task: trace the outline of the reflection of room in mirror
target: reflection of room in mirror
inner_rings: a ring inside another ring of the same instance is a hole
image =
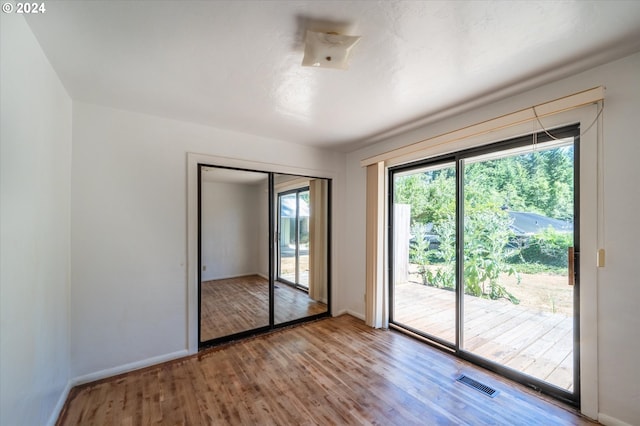
[[[258,275],[201,282],[201,321],[200,340],[205,341],[269,325],[269,282]]]
[[[201,335],[201,342],[269,325],[269,284],[268,280],[257,275],[202,282]],[[327,308],[325,303],[315,301],[309,298],[308,293],[282,283],[277,283],[274,290],[275,318],[275,323],[281,323],[325,312]]]
[[[258,280],[254,282],[236,281],[231,278],[253,275],[267,277],[269,273],[268,246],[268,185],[269,173],[210,167],[202,167],[200,194],[200,230],[201,246],[200,250],[201,272],[201,341],[267,326],[269,322],[268,282]],[[213,282],[225,283],[218,292],[208,284]],[[218,323],[223,324],[220,331],[215,328]],[[263,298],[259,293],[266,293]]]
[[[326,312],[327,308],[327,240],[328,184],[326,179],[321,179],[289,175],[277,174],[274,177],[274,200],[276,216],[274,223],[277,239],[275,266],[276,270],[276,286],[274,310],[276,324],[307,317],[316,313]],[[305,313],[305,305],[312,309]]]
[[[328,313],[328,241],[329,181],[324,179],[206,166],[202,166],[200,188],[200,342],[205,342],[259,329],[263,329],[310,317]],[[270,323],[270,281],[273,286],[273,323]],[[269,193],[273,194],[271,217],[274,223],[269,223]],[[273,235],[272,256],[270,260],[269,234]],[[273,190],[268,187],[272,175]],[[273,275],[269,281],[270,269]]]
[[[312,178],[288,175],[276,174],[274,191],[277,216],[275,223],[277,232],[276,277],[281,282],[306,290],[311,298],[326,303],[328,282],[327,276],[328,222],[328,200],[329,184],[327,179]]]
[[[275,315],[274,322],[278,324],[326,312],[327,308],[326,303],[312,299],[307,292],[292,287],[286,284],[276,282],[274,293],[274,307]]]

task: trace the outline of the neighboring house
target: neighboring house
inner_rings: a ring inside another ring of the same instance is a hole
[[[510,211],[508,213],[513,221],[510,227],[514,233],[516,237],[522,237],[534,235],[546,229],[551,228],[557,232],[567,233],[569,232],[573,232],[573,223],[547,217],[538,213]]]
[[[559,233],[568,233],[573,232],[573,224],[572,222],[551,218],[538,213],[528,212],[508,211],[509,216],[512,221],[510,227],[518,244],[513,244],[520,247],[524,246],[530,237],[550,228]],[[428,250],[433,250],[438,248],[440,244],[439,236],[433,230],[433,223],[427,223],[424,230],[425,232],[424,238],[428,245]],[[411,235],[410,243],[415,245],[415,235]]]

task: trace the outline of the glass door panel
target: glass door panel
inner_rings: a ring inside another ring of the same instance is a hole
[[[298,230],[297,247],[298,251],[297,262],[297,274],[296,283],[308,290],[309,282],[309,203],[309,190],[305,190],[297,193],[298,216]]]
[[[308,289],[309,285],[309,225],[310,221],[309,194],[309,189],[298,189],[278,196],[279,212],[279,270],[278,279],[296,286]]]
[[[462,349],[468,352],[571,392],[574,384],[573,326],[574,314],[574,287],[568,285],[569,273],[568,249],[574,245],[574,148],[572,138],[562,143],[555,140],[547,149],[543,143],[534,148],[529,147],[494,152],[461,160],[464,184],[464,256],[462,268],[464,280]]]
[[[279,279],[295,283],[297,274],[297,231],[297,193],[290,193],[279,196],[279,239],[279,260],[278,277]]]
[[[441,343],[451,346],[456,343],[456,238],[455,229],[456,207],[456,178],[455,163],[446,163],[393,174],[393,263],[392,310],[391,321],[418,332],[427,334]]]

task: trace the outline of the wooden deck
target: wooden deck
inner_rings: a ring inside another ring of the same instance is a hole
[[[572,392],[573,386],[573,319],[565,314],[542,312],[530,307],[516,305],[504,300],[489,300],[465,295],[464,312],[464,340],[461,347],[470,352],[550,383]],[[410,282],[396,285],[394,296],[394,321],[441,338],[453,343],[455,339],[455,292]]]

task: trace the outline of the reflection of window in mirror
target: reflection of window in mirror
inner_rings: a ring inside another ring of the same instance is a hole
[[[313,315],[327,311],[328,265],[327,261],[328,221],[328,183],[326,179],[322,179],[276,174],[274,181],[274,203],[277,214],[275,220],[277,240],[275,265],[277,285],[275,290],[275,313],[276,323],[284,322]]]

